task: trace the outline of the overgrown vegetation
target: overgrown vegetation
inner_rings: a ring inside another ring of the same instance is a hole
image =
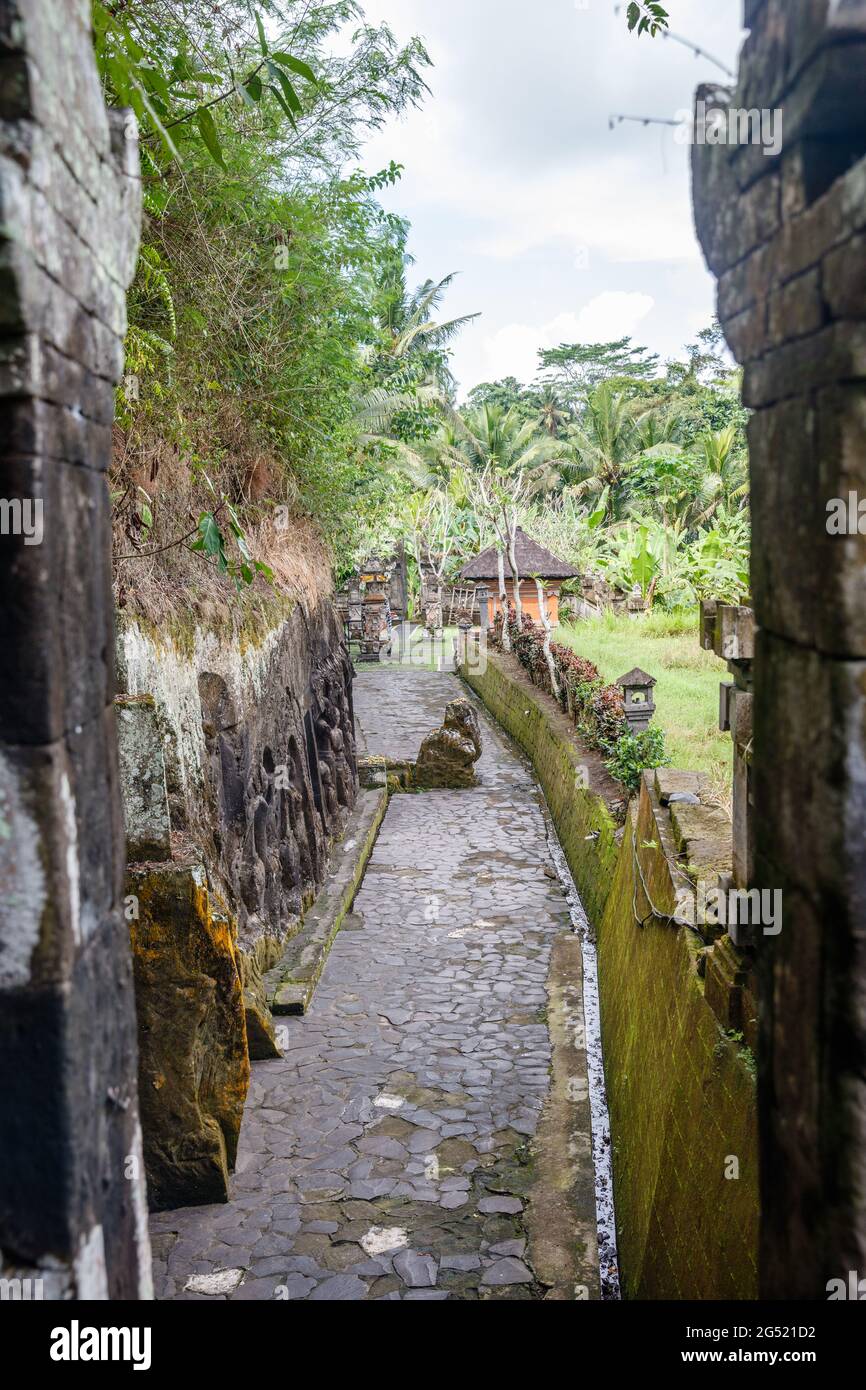
[[[597,667],[584,655],[561,643],[551,643],[545,652],[545,633],[542,627],[525,616],[519,622],[515,609],[510,608],[506,627],[502,613],[497,613],[488,638],[493,649],[512,652],[537,686],[556,699],[576,727],[585,745],[605,755],[605,765],[613,778],[619,781],[632,796],[639,790],[642,771],[668,765],[664,731],[657,726],[638,734],[632,733],[626,719],[622,692],[616,685],[605,683]]]
[[[613,681],[637,664],[659,680],[654,693],[657,709],[654,722],[665,730],[666,749],[674,767],[708,773],[713,799],[729,808],[732,772],[731,736],[718,730],[719,682],[727,678],[726,665],[700,646],[697,612],[668,612],[658,609],[638,620],[607,614],[602,618],[561,626],[557,633],[560,642],[594,664],[604,681]]]
[[[119,394],[113,479],[120,601],[150,580],[164,587],[213,588],[191,550],[197,547],[227,579],[246,585],[264,569],[285,580],[297,559],[299,528],[310,546],[314,530],[350,545],[359,494],[378,488],[381,458],[364,446],[358,421],[361,399],[387,375],[381,363],[396,351],[389,308],[404,260],[406,224],[382,211],[376,194],[401,174],[395,164],[371,177],[352,169],[361,141],[390,115],[422,101],[429,58],[418,38],[401,48],[386,25],[370,26],[354,0],[169,0],[150,6],[94,0],[96,54],[108,103],[133,107],[139,123],[145,210],[141,259],[129,299],[126,378]],[[403,340],[399,350],[404,393],[411,392],[434,368],[435,344]]]
[[[478,548],[496,542],[496,529],[484,494],[489,479],[510,496],[518,524],[582,575],[596,573],[622,593],[637,591],[652,605],[675,609],[712,597],[735,603],[748,593],[750,538],[745,411],[739,401],[739,374],[725,363],[717,324],[701,333],[682,358],[660,366],[656,357],[627,339],[601,344],[565,344],[539,353],[538,379],[527,386],[512,378],[476,386],[459,412],[439,402],[440,428],[417,439],[401,438],[393,454],[403,473],[394,479],[383,530],[370,526],[363,543],[385,549],[401,537],[417,555],[417,516],[437,515],[441,522],[427,544],[435,568],[446,553],[445,579],[452,578]],[[378,427],[384,434],[390,417],[387,399],[379,406]]]

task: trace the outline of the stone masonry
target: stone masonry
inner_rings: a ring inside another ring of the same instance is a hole
[[[866,844],[866,543],[857,525],[856,505],[866,489],[866,0],[746,0],[746,41],[736,91],[703,89],[698,97],[716,106],[782,112],[785,136],[779,156],[768,156],[760,145],[694,145],[695,219],[708,264],[719,280],[719,313],[730,347],[744,367],[743,402],[755,412],[750,428],[754,608],[758,627],[754,660],[754,887],[783,891],[784,919],[781,935],[757,941],[761,1005],[759,1080],[762,1187],[761,1295],[766,1298],[826,1298],[826,1281],[866,1267],[866,1013],[866,903],[863,884]],[[830,534],[827,508],[854,493],[855,521],[848,534]]]
[[[137,141],[129,113],[105,111],[92,52],[89,0],[2,0],[0,15],[0,584],[0,901],[0,1273],[7,1279],[42,1280],[29,1289],[33,1298],[134,1299],[150,1296],[151,1282],[137,1098],[135,1024],[129,942],[123,911],[124,842],[113,709],[113,663],[108,470],[115,383],[122,373],[126,290],[136,263],[140,213]]]
[[[229,1205],[167,1212],[153,1218],[157,1297],[182,1299],[349,1300],[536,1299],[551,1295],[544,1255],[551,1240],[566,1240],[576,1269],[557,1297],[600,1296],[585,1054],[574,1054],[578,1069],[566,1090],[573,1138],[553,1188],[543,1191],[545,1159],[533,1144],[546,1122],[550,1090],[549,971],[558,942],[575,944],[568,906],[550,857],[544,817],[531,774],[485,715],[479,787],[393,796],[353,911],[337,937],[307,1015],[282,1021],[284,1058],[255,1063]],[[414,758],[421,740],[461,688],[454,676],[378,666],[355,682],[362,753]],[[582,1014],[579,967],[569,966],[570,1005]],[[551,1233],[544,1224],[554,1210],[562,1230]],[[572,1204],[562,1220],[564,1194]]]

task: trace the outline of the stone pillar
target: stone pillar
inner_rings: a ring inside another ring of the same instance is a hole
[[[0,550],[0,996],[0,1276],[41,1281],[44,1298],[137,1299],[150,1296],[150,1265],[136,1079],[136,1032],[128,929],[123,902],[124,837],[114,719],[110,509],[106,473],[110,461],[114,387],[122,372],[126,289],[135,269],[140,219],[138,156],[132,118],[104,107],[92,51],[89,0],[4,0],[0,13]]]
[[[477,598],[479,603],[480,613],[480,627],[482,631],[486,631],[491,627],[490,606],[490,591],[488,585],[479,585],[477,589]]]
[[[361,649],[357,660],[363,662],[377,662],[381,660],[383,651],[383,633],[391,630],[388,587],[389,579],[387,567],[375,558],[367,563],[361,575],[362,595],[362,626]]]
[[[762,1200],[761,1291],[766,1298],[827,1298],[827,1281],[866,1271],[866,828],[866,564],[861,535],[828,533],[828,508],[834,500],[866,491],[866,0],[746,0],[745,17],[750,33],[743,52],[737,91],[703,88],[698,98],[723,109],[767,111],[784,137],[774,154],[758,144],[693,146],[695,217],[708,264],[719,279],[719,315],[733,353],[744,366],[743,402],[755,412],[750,424],[755,619],[753,777],[755,828],[753,887],[783,891],[782,934],[760,939],[757,949],[760,980],[759,1103]]]
[[[711,601],[701,604],[702,645],[727,663],[732,680],[720,686],[720,730],[731,733],[733,745],[733,793],[732,886],[738,889],[747,889],[754,883],[754,794],[752,772],[753,748],[753,670],[755,639],[754,611],[746,606],[721,604]],[[750,945],[750,939],[734,924],[730,934],[737,946]]]

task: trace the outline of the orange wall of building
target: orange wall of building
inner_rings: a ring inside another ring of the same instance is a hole
[[[534,620],[540,622],[541,618],[536,584],[532,581],[520,581],[520,594],[524,613]],[[560,587],[557,585],[546,588],[546,602],[548,614],[553,626],[557,626],[559,619],[559,599]],[[499,611],[500,607],[498,592],[494,592],[494,586],[491,586],[490,599],[490,607],[491,617]],[[512,580],[506,580],[506,589],[509,599],[513,604],[514,584]]]

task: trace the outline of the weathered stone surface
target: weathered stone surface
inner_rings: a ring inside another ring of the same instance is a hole
[[[755,811],[754,872],[748,886],[784,893],[782,933],[756,942],[761,1020],[758,1052],[762,1191],[762,1295],[771,1299],[825,1298],[828,1279],[866,1265],[866,1207],[861,1176],[866,1140],[866,1032],[863,1025],[866,911],[862,889],[863,806],[866,541],[859,531],[858,501],[866,495],[866,334],[864,330],[863,230],[866,224],[866,109],[862,99],[866,25],[865,0],[766,0],[746,6],[751,33],[743,51],[734,105],[756,109],[784,106],[785,140],[778,227],[749,215],[739,230],[717,208],[737,205],[736,190],[750,180],[749,197],[774,202],[776,173],[737,153],[704,147],[693,152],[697,227],[711,268],[722,274],[718,311],[734,351],[745,367],[744,401],[757,411],[750,424],[753,534],[753,596],[759,631],[754,664],[754,741],[749,736],[749,711],[735,693],[735,732],[740,748],[750,747]],[[754,1017],[753,990],[718,946],[707,967],[707,995],[739,987],[742,1006]],[[853,500],[853,514],[839,535],[827,527],[833,499]]]
[[[482,1280],[483,1285],[498,1286],[503,1286],[527,1284],[532,1282],[532,1273],[521,1260],[513,1258],[504,1258],[498,1260],[485,1271]]]
[[[118,679],[130,696],[153,695],[166,733],[166,776],[173,829],[185,831],[199,846],[209,874],[237,922],[253,1057],[275,1056],[262,977],[273,967],[325,880],[331,845],[343,832],[357,797],[357,773],[351,689],[353,672],[334,609],[325,595],[308,610],[296,604],[264,639],[247,640],[194,626],[185,643],[157,643],[131,618],[124,622],[118,645]]]
[[[290,1277],[293,1297],[328,1301],[346,1298],[477,1299],[491,1243],[515,1240],[513,1255],[531,1265],[522,1195],[536,1176],[529,1157],[549,1087],[550,1043],[544,1016],[550,959],[568,921],[564,894],[550,860],[545,821],[530,774],[485,714],[482,786],[459,794],[393,795],[354,906],[364,929],[336,934],[310,1013],[280,1022],[286,1034],[285,1056],[254,1068],[229,1207],[175,1211],[153,1217],[154,1232],[179,1231],[180,1255],[161,1254],[156,1265],[158,1295],[175,1299],[189,1274],[243,1265],[255,1279]],[[364,671],[355,684],[361,751],[410,745],[460,687],[454,676],[377,665]],[[587,1114],[579,1154],[566,1160],[593,1193]],[[588,1246],[581,1279],[599,1297],[595,1246]],[[517,1289],[540,1299],[542,1287],[523,1283],[485,1286],[484,1298]],[[523,855],[512,856],[508,816],[521,818]],[[568,979],[569,1004],[583,1016],[579,979]],[[510,1209],[485,1215],[478,1204],[486,1200]],[[497,859],[496,881],[485,870],[490,855]],[[585,1056],[579,1056],[574,1073],[585,1081]],[[421,837],[430,853],[418,856]]]
[[[227,1201],[229,1173],[234,1165],[249,1076],[244,1007],[233,924],[213,908],[202,867],[174,864],[129,871],[126,891],[137,899],[138,917],[131,924],[139,1046],[139,1082],[149,1200],[153,1209]]]
[[[482,753],[480,726],[473,705],[466,699],[455,699],[448,704],[442,728],[426,737],[421,746],[416,765],[415,784],[422,789],[471,787],[476,782],[475,765]]]
[[[393,1259],[393,1267],[405,1285],[410,1288],[434,1287],[437,1281],[438,1270],[437,1261],[430,1256],[413,1250],[401,1250]]]
[[[171,858],[171,831],[165,775],[163,743],[154,700],[149,696],[119,697],[115,702],[118,736],[119,762],[126,831],[127,860],[132,863],[165,860]]]
[[[141,1154],[130,952],[122,910],[123,828],[114,731],[109,499],[104,474],[110,461],[115,382],[122,359],[126,289],[132,277],[138,246],[141,188],[133,121],[128,140],[117,142],[115,124],[129,114],[105,109],[93,55],[88,0],[8,0],[0,6],[0,300],[0,466],[4,532],[0,539],[0,902],[0,1277],[42,1278],[46,1299],[148,1298],[151,1286],[143,1176],[130,1170]],[[42,508],[38,527],[7,526],[10,507]]]

